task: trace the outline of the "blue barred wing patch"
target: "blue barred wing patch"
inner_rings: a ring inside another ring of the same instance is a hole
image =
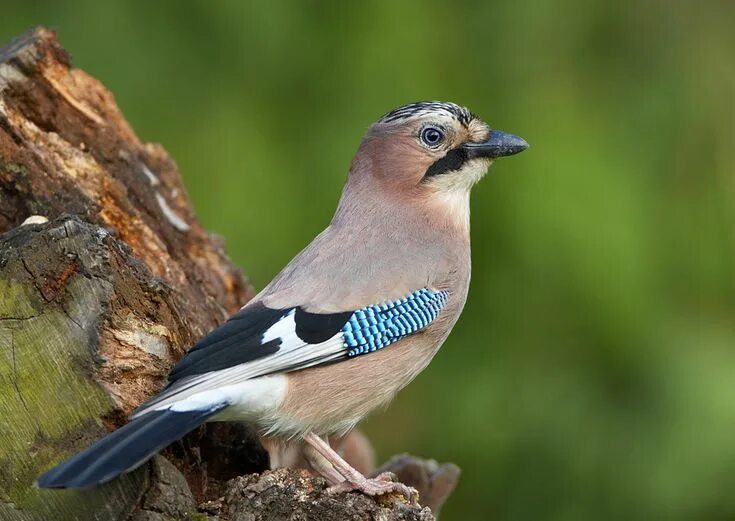
[[[342,329],[345,347],[348,351],[347,356],[352,357],[372,352],[387,346],[404,337],[423,329],[435,319],[446,304],[449,292],[443,291],[436,292],[423,288],[404,298],[379,305],[368,306],[354,312]]]

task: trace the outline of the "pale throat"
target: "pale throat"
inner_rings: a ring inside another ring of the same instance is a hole
[[[470,194],[472,187],[483,178],[492,161],[486,159],[479,159],[466,163],[460,170],[440,175],[431,180],[431,185],[434,190],[432,197],[441,210],[445,211],[448,220],[463,229],[469,230],[470,224]]]

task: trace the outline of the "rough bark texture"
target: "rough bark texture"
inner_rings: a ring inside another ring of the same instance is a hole
[[[160,388],[171,365],[201,336],[253,296],[252,288],[225,256],[220,241],[206,233],[196,220],[174,162],[159,145],[140,142],[125,121],[110,94],[98,81],[70,66],[69,58],[50,31],[37,28],[0,49],[0,408],[0,518],[4,521],[68,520],[289,519],[434,519],[429,510],[394,498],[371,499],[359,494],[326,495],[323,481],[291,469],[241,476],[266,470],[269,459],[257,436],[242,424],[216,424],[198,429],[143,467],[104,486],[85,491],[42,491],[32,487],[33,480],[42,472],[122,423],[128,412]],[[456,481],[455,470],[414,459],[389,468],[422,490],[424,503],[438,508]]]
[[[326,484],[323,479],[312,477],[306,470],[298,471],[279,469],[259,475],[255,474],[238,478],[230,482],[224,499],[213,510],[216,514],[225,516],[231,521],[274,521],[287,519],[328,521],[365,520],[395,521],[399,520],[422,521],[433,521],[434,517],[429,508],[408,504],[402,496],[387,496],[376,500],[359,493],[332,495],[326,492]]]

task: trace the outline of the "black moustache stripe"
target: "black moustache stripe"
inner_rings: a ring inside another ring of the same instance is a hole
[[[459,170],[468,159],[467,152],[465,149],[460,147],[451,150],[443,157],[439,159],[429,166],[424,175],[424,179],[426,179],[450,172]]]

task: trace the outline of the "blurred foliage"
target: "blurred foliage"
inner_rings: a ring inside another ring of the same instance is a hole
[[[389,408],[364,425],[383,457],[402,450],[457,462],[465,473],[443,519],[537,520],[714,520],[735,519],[735,59],[734,2],[560,0],[503,2],[189,2],[1,1],[0,36],[4,41],[38,23],[57,30],[77,65],[105,82],[142,138],[162,142],[179,163],[199,215],[207,227],[226,238],[231,255],[260,288],[327,223],[336,204],[349,162],[367,125],[394,106],[420,99],[452,100],[466,105],[494,126],[524,136],[533,147],[520,156],[500,161],[473,194],[473,282],[465,313],[435,361]]]

